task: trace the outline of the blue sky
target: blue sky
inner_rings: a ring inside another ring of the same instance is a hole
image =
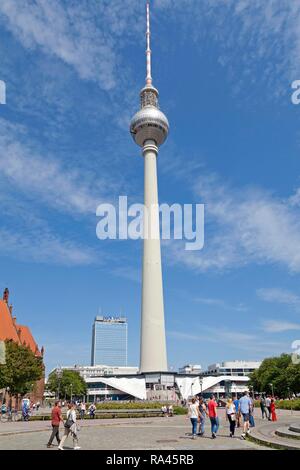
[[[291,343],[300,336],[300,299],[299,284],[300,262],[300,107],[291,104],[291,82],[300,78],[300,5],[288,0],[152,0],[152,39],[154,84],[160,89],[160,106],[169,118],[171,129],[168,141],[161,149],[158,161],[160,202],[205,203],[205,248],[198,252],[187,252],[180,241],[165,242],[162,248],[169,366],[176,368],[186,363],[206,364],[227,359],[257,359],[291,350]],[[7,104],[0,107],[0,286],[9,288],[18,322],[29,324],[40,346],[45,345],[47,370],[59,364],[89,364],[92,320],[101,307],[103,315],[126,314],[129,322],[129,363],[138,365],[139,342],[141,241],[99,241],[96,237],[96,208],[99,203],[116,201],[119,195],[128,195],[131,202],[143,202],[143,160],[128,131],[130,117],[139,107],[139,92],[145,81],[144,0],[21,0],[2,0],[0,4],[1,54],[0,77],[7,85]]]

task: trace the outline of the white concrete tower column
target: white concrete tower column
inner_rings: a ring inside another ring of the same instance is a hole
[[[150,21],[149,2],[147,2],[147,28],[146,37],[147,41],[146,58],[147,69],[146,84],[140,93],[141,103],[141,108],[131,120],[130,131],[135,142],[143,149],[144,161],[144,203],[147,210],[144,216],[144,228],[146,232],[144,240],[143,251],[142,292],[141,327],[140,372],[160,372],[167,371],[167,361],[162,277],[158,198],[157,177],[157,158],[159,146],[163,144],[168,135],[169,129],[168,118],[159,110],[158,97],[158,91],[152,84],[150,36]]]
[[[140,372],[159,371],[167,371],[167,360],[165,328],[162,274],[161,255],[159,221],[158,192],[157,177],[157,161],[158,149],[154,140],[147,140],[144,145],[143,149],[144,161],[144,204],[147,210],[144,216],[144,226],[147,233],[143,243],[142,311],[141,312],[141,335]]]

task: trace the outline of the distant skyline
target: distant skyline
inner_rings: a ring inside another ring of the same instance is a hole
[[[204,368],[211,363],[234,359],[257,360],[284,352],[292,352],[291,342],[300,338],[300,141],[299,137],[300,107],[291,103],[292,82],[300,78],[300,4],[286,0],[202,0],[152,0],[152,21],[153,79],[160,92],[160,103],[170,122],[170,134],[158,157],[159,202],[205,204],[205,244],[203,250],[194,253],[184,250],[184,241],[162,241],[165,311],[169,367],[177,368],[188,363],[201,364]],[[8,288],[18,322],[28,324],[40,347],[44,345],[47,371],[58,365],[90,364],[92,323],[100,307],[104,316],[120,312],[128,318],[128,364],[135,366],[139,362],[142,241],[100,240],[96,238],[96,207],[103,202],[116,203],[120,195],[128,196],[129,203],[143,202],[143,160],[128,132],[130,118],[139,106],[139,92],[145,81],[145,2],[138,0],[54,0],[50,2],[2,0],[0,4],[1,52],[0,79],[6,83],[6,105],[0,105],[0,289]]]

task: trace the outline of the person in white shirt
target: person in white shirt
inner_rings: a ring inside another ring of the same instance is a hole
[[[189,405],[189,417],[192,424],[192,438],[194,439],[196,438],[197,430],[197,424],[199,419],[200,421],[200,416],[199,407],[196,402],[196,398],[192,398],[192,402]]]
[[[230,421],[229,422],[230,428],[230,437],[234,437],[235,430],[236,424],[236,409],[235,404],[234,404],[232,399],[230,397],[227,401],[225,411],[226,409],[226,420]]]
[[[77,431],[78,431],[76,423],[76,413],[75,406],[72,402],[68,404],[67,418],[64,424],[65,428],[64,436],[62,438],[59,446],[58,447],[59,450],[64,450],[63,445],[70,433],[73,439],[73,446],[74,450],[77,450],[81,448],[78,445],[78,440]]]

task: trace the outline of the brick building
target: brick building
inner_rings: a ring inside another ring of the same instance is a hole
[[[12,340],[18,344],[27,346],[37,357],[43,357],[44,351],[43,347],[39,350],[38,346],[28,326],[18,324],[15,316],[13,316],[13,310],[12,305],[9,305],[9,290],[5,288],[2,301],[0,298],[0,341]],[[33,391],[27,396],[34,402],[38,401],[42,402],[44,393],[44,377],[34,384]]]

